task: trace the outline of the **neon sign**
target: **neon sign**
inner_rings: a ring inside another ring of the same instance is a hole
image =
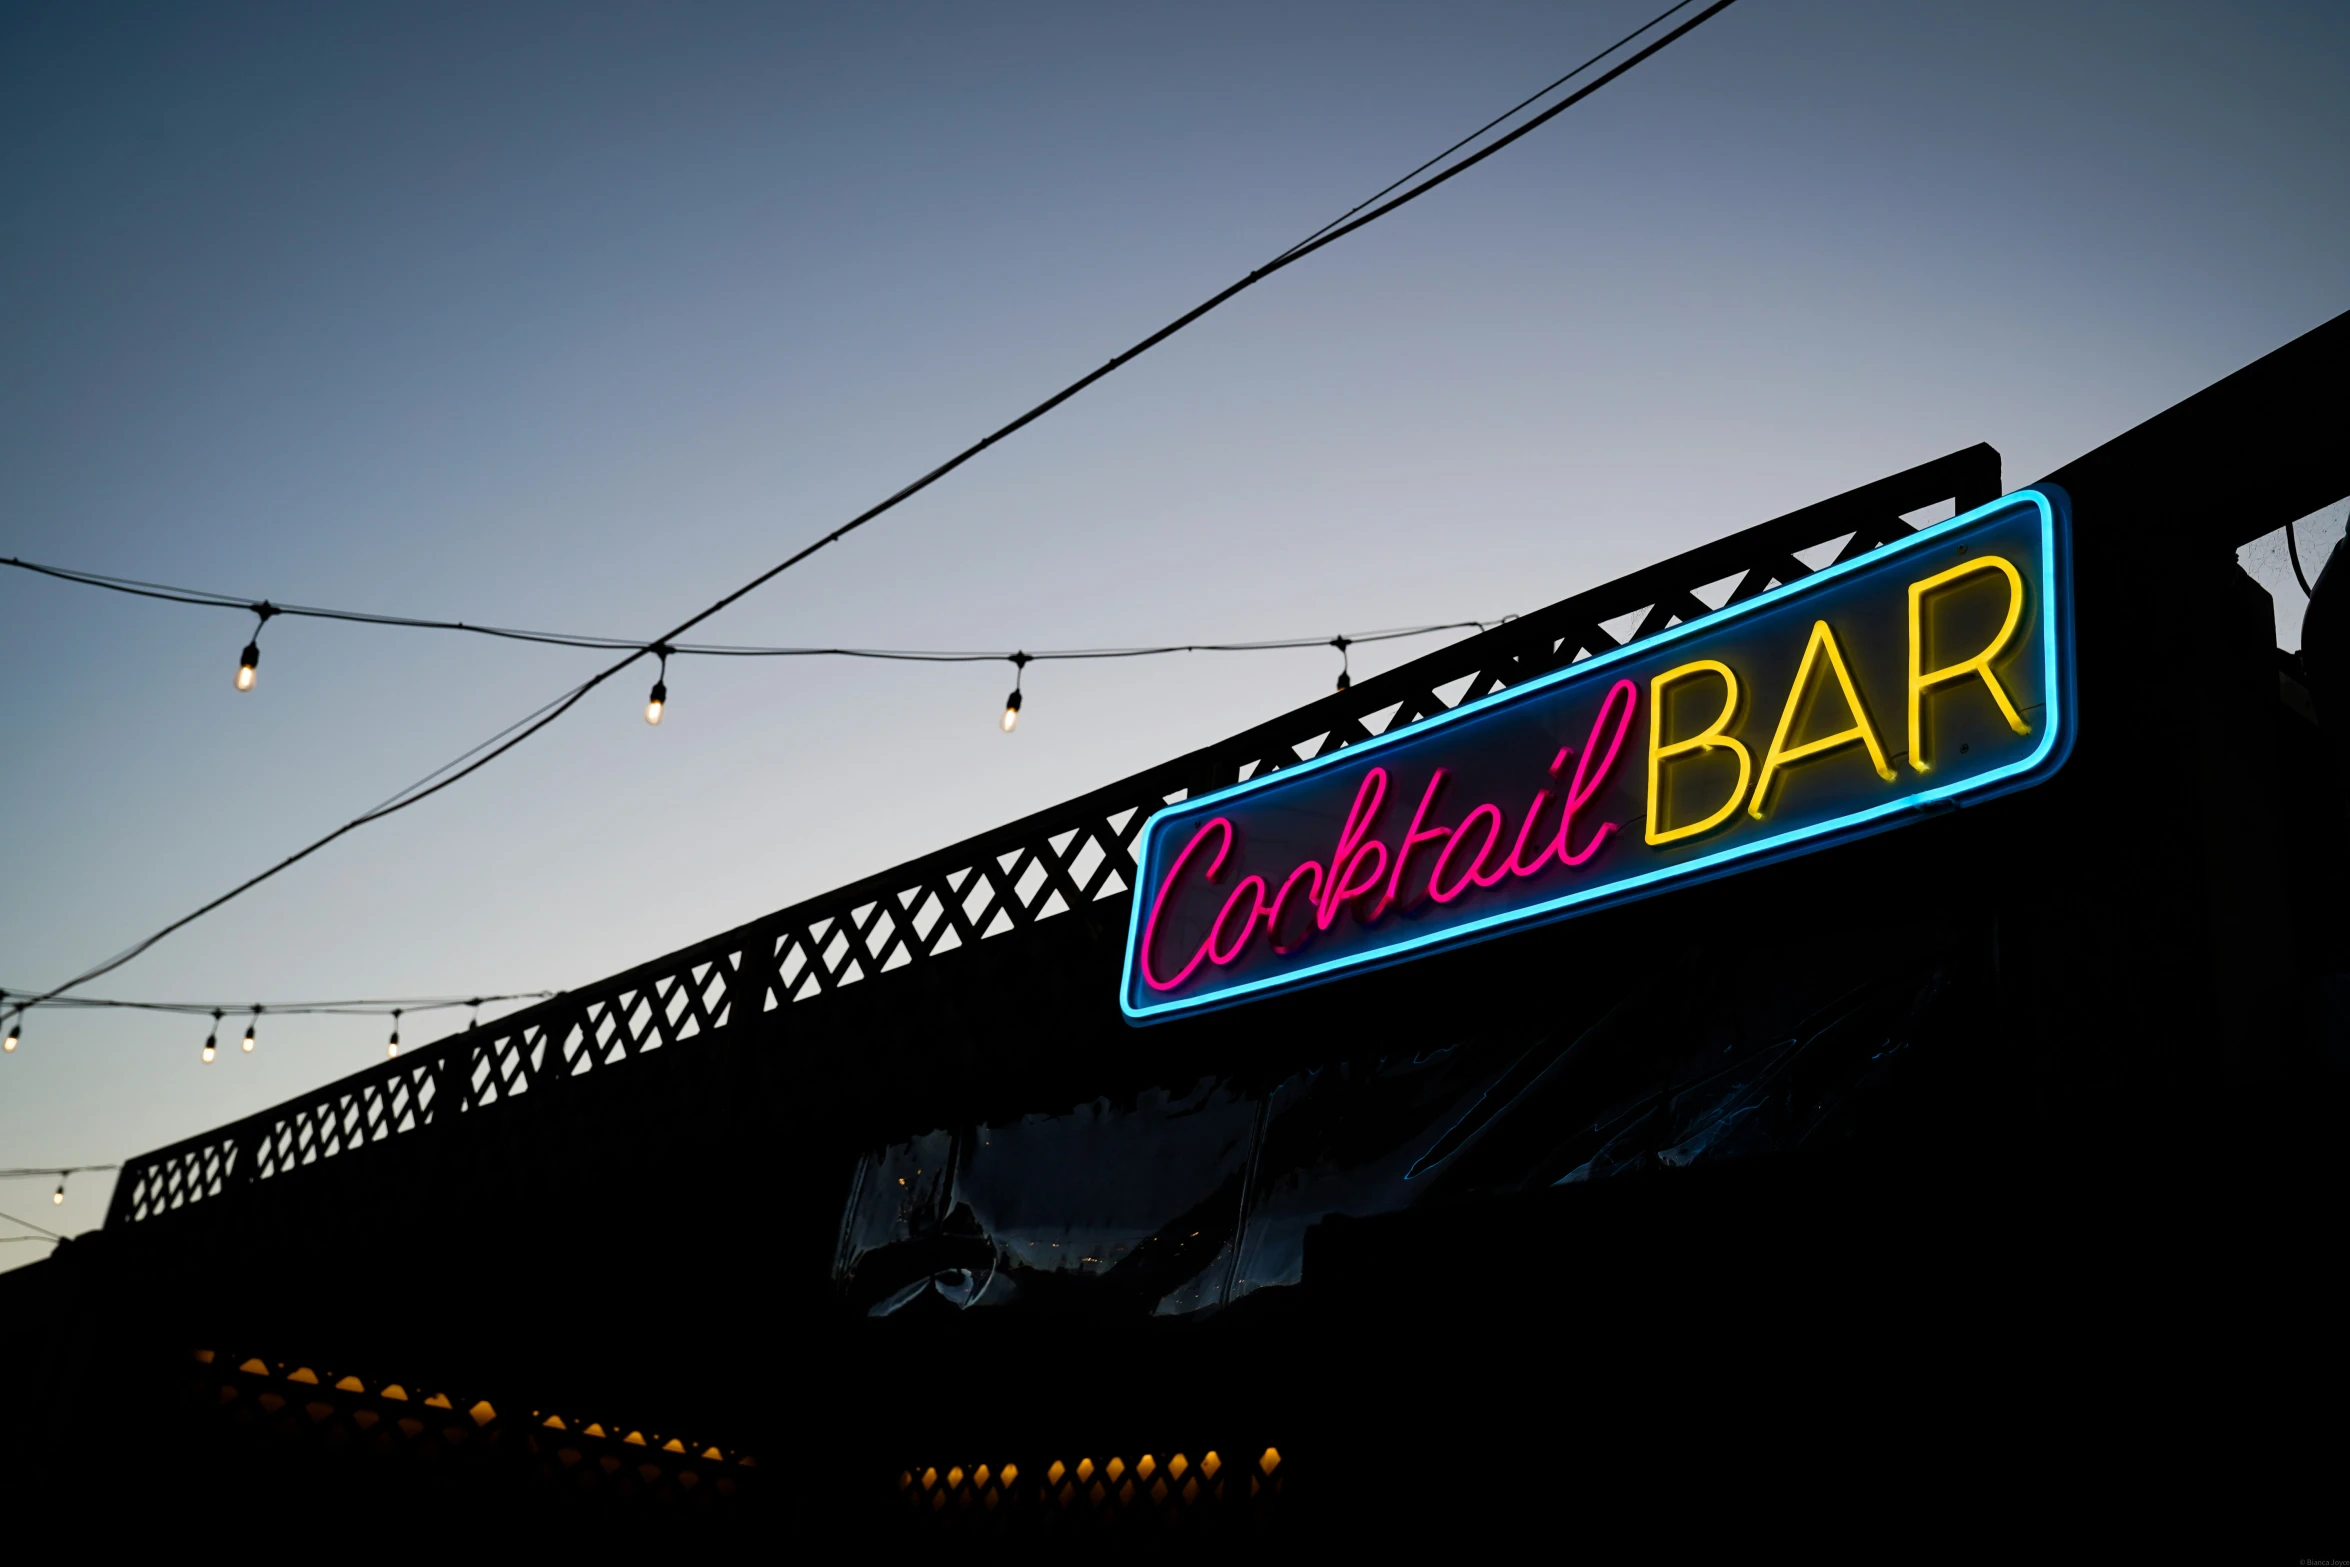
[[[1147,1023],[1277,993],[1829,846],[2042,781],[2062,765],[2073,739],[2068,506],[2059,489],[2024,490],[1842,564],[1384,736],[1160,810],[1145,824],[1119,1000],[1129,1021]]]

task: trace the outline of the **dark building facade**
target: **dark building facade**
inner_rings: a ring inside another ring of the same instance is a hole
[[[0,1280],[0,1311],[35,1347],[7,1399],[13,1473],[101,1510],[135,1493],[168,1518],[243,1511],[346,1527],[356,1518],[771,1539],[1152,1541],[1182,1550],[1507,1528],[1670,1549],[1701,1527],[1803,1536],[1901,1505],[1948,1524],[2057,1506],[2216,1511],[2282,1543],[2326,1522],[2341,1379],[2328,1275],[2345,1182],[2334,1130],[2350,1060],[2345,767],[2350,681],[2327,663],[2346,567],[2318,585],[2303,657],[2278,651],[2271,605],[2233,552],[2350,492],[2350,317],[2341,317],[2047,478],[2069,507],[2072,752],[2033,787],[1565,919],[1137,1028],[1120,1010],[1145,825],[1161,808],[1393,734],[1900,545],[1920,517],[1982,508],[2009,489],[1994,450],[1972,446],[1581,594],[1170,763],[131,1163],[104,1229]]]

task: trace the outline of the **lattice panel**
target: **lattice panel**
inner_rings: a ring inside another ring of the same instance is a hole
[[[1134,842],[1158,807],[1381,735],[1870,551],[1911,531],[1903,517],[1944,503],[1963,511],[1999,495],[1998,454],[1980,445],[1731,536],[1455,644],[1210,747],[986,835],[797,906],[483,1028],[472,1029],[221,1131],[128,1163],[108,1222],[142,1221],[432,1123],[441,1114],[467,1114],[694,1039],[736,1020],[820,998],[1125,894],[1135,881]]]

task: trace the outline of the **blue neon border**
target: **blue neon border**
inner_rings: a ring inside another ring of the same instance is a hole
[[[1438,948],[1474,943],[1526,923],[1566,917],[1579,906],[1623,902],[1883,831],[1936,805],[1990,798],[2034,785],[2063,766],[2075,740],[2068,716],[2075,702],[2069,498],[2060,486],[2036,484],[1884,546],[1744,601],[1384,735],[1155,811],[1145,824],[1119,990],[1120,1009],[1131,1024],[1145,1025],[1329,981],[1348,971],[1387,965]],[[1163,819],[1282,784],[1318,768],[1355,762],[1390,745],[1423,738],[1436,729],[1590,674],[1598,669],[1757,614],[1999,515],[2027,503],[2037,508],[2041,520],[2042,622],[2049,717],[2041,742],[2028,757],[1956,783],[1907,795],[1864,810],[1722,850],[1714,855],[1494,914],[1483,919],[1199,996],[1136,1009],[1129,1001],[1154,838]]]

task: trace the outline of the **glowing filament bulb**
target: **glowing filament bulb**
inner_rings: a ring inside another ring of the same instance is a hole
[[[648,724],[657,726],[661,723],[666,703],[666,682],[657,680],[652,688],[645,709],[645,719]]]
[[[241,1050],[246,1053],[250,1053],[255,1049],[257,1023],[250,1023],[241,1042]]]
[[[1016,688],[1007,698],[1006,703],[1001,719],[1001,730],[1007,734],[1016,731],[1022,702],[1022,692]]]
[[[400,1010],[395,1010],[392,1015],[393,1019],[393,1026],[387,1046],[387,1058],[396,1058],[400,1049],[400,1041],[398,1029],[398,1021],[401,1014]]]
[[[8,1026],[4,1042],[0,1042],[0,1052],[14,1053],[20,1043],[21,1012],[18,1019],[12,1021]]]
[[[53,1193],[52,1198],[53,1205],[61,1205],[65,1199],[65,1187],[62,1179]]]
[[[201,1059],[206,1064],[212,1063],[215,1059],[217,1051],[217,1036],[221,1013],[217,1008],[213,1014],[213,1025],[202,1048]]]
[[[239,666],[235,678],[235,689],[241,692],[251,690],[255,682],[259,657],[257,643],[248,643],[241,654]]]

